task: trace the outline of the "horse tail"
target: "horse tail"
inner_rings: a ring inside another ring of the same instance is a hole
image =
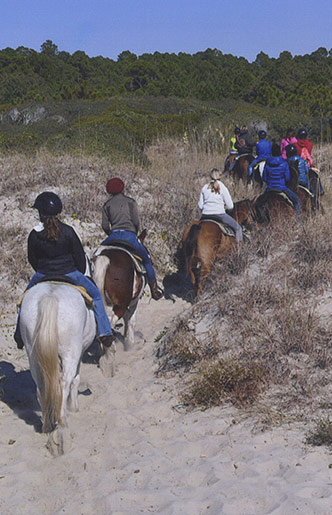
[[[98,255],[94,261],[94,267],[93,278],[98,288],[102,294],[104,300],[105,302],[105,296],[104,292],[105,288],[105,278],[106,272],[110,262],[110,259],[106,256],[102,255]]]
[[[46,295],[39,301],[38,310],[38,319],[34,336],[34,343],[37,359],[41,373],[43,382],[41,393],[41,405],[43,416],[43,432],[51,432],[57,424],[62,425],[61,415],[61,411],[63,395],[61,383],[60,364],[58,352],[59,346],[59,338],[57,321],[58,319],[58,299],[54,296]]]
[[[184,244],[184,252],[186,264],[186,275],[188,276],[191,270],[193,263],[193,259],[196,252],[197,246],[197,241],[198,235],[201,229],[201,224],[193,224],[190,229],[187,237]],[[195,267],[197,265],[195,262]]]

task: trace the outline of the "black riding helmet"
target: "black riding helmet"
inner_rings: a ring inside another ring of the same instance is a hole
[[[38,210],[41,215],[48,216],[55,216],[60,213],[61,213],[62,209],[62,204],[61,200],[58,195],[52,192],[43,192],[37,196],[34,203],[32,207]]]
[[[285,149],[287,157],[291,157],[294,156],[298,154],[296,146],[294,144],[290,144],[286,146]]]
[[[264,130],[259,130],[258,135],[259,138],[261,139],[265,139],[267,135],[266,131]]]
[[[240,132],[241,132],[239,127],[235,127],[234,132],[234,134],[237,134],[235,135],[240,134]]]
[[[297,134],[298,138],[302,139],[306,139],[307,138],[307,134],[308,134],[306,129],[304,128],[300,128],[299,130],[298,128]]]

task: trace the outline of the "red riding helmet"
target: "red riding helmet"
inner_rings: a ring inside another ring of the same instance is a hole
[[[112,194],[121,193],[124,189],[125,186],[123,181],[120,178],[116,177],[115,178],[109,179],[106,185],[106,190],[108,194]]]

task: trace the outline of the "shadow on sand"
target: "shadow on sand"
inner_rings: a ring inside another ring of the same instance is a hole
[[[41,432],[42,426],[40,416],[35,412],[40,412],[40,408],[36,396],[36,387],[31,375],[30,371],[26,370],[17,372],[12,364],[5,361],[0,361],[0,401],[4,402],[18,417],[26,422],[26,424],[33,426],[36,432]]]

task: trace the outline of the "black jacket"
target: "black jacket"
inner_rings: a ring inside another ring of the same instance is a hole
[[[86,266],[86,260],[84,250],[80,241],[73,228],[59,221],[60,231],[60,235],[58,241],[50,241],[45,239],[43,235],[43,231],[39,232],[33,229],[28,238],[28,260],[34,270],[46,275],[63,275],[78,270],[84,274]]]

